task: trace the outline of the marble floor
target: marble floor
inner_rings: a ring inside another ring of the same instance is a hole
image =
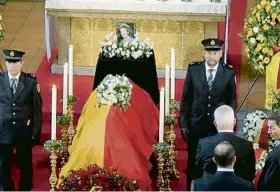
[[[23,71],[30,73],[34,73],[37,69],[45,53],[44,34],[44,0],[9,0],[6,5],[0,5],[0,11],[3,15],[3,27],[5,31],[5,39],[0,42],[0,50],[7,49],[15,49],[25,51]],[[2,53],[0,54],[1,60],[1,67],[5,69],[5,66]]]

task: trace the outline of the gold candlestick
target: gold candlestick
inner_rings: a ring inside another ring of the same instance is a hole
[[[63,150],[61,155],[62,155],[61,167],[59,168],[63,169],[62,168],[66,163],[68,160],[68,127],[64,125],[63,125],[61,129],[62,136]]]
[[[51,174],[49,178],[49,182],[51,187],[50,191],[54,192],[56,187],[57,181],[58,181],[57,172],[57,153],[61,152],[63,149],[63,144],[61,140],[49,140],[44,143],[44,145],[43,150],[49,152],[50,152],[50,160],[51,170]]]
[[[175,164],[175,160],[177,153],[175,150],[175,146],[174,142],[175,144],[176,135],[174,130],[174,126],[172,125],[169,127],[171,128],[170,131],[169,139],[170,143],[170,153],[169,157],[170,169],[170,173],[171,177],[175,177],[175,178],[179,179],[179,173],[177,169],[176,168]]]
[[[160,142],[162,143],[158,143],[155,145],[153,145],[153,149],[154,151],[158,156],[157,160],[158,164],[158,171],[157,186],[159,191],[171,191],[170,187],[169,174],[168,168],[169,166],[167,161],[165,160],[168,159],[170,149],[170,145],[169,144],[165,142]]]
[[[71,145],[76,131],[75,130],[73,122],[74,118],[74,107],[75,103],[77,100],[78,99],[74,96],[70,96],[68,97],[67,108],[67,115],[69,116],[69,120],[68,137],[68,145]]]
[[[53,192],[55,191],[55,188],[58,180],[56,172],[57,157],[56,152],[55,150],[51,150],[51,154],[49,158],[50,158],[51,166],[51,174],[49,180],[49,182],[51,187],[50,191]]]

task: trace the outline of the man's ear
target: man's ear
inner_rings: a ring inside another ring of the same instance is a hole
[[[217,164],[215,159],[216,158],[212,157],[213,162],[216,164]]]
[[[216,128],[217,128],[217,124],[215,120],[213,121]]]

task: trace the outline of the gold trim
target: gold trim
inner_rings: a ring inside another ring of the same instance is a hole
[[[162,20],[166,20],[166,19],[170,20],[185,21],[224,21],[225,14],[205,14],[183,13],[176,13],[154,12],[138,12],[124,11],[120,11],[88,10],[77,10],[71,9],[67,10],[59,9],[46,9],[48,10],[48,14],[51,15],[59,17],[85,17],[106,18],[131,19]]]

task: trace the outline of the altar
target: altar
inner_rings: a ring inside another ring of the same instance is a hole
[[[62,66],[67,60],[68,55],[67,53],[69,44],[73,45],[74,74],[79,75],[94,75],[96,66],[98,59],[100,47],[99,41],[102,41],[108,33],[116,31],[116,22],[127,22],[135,24],[135,30],[139,35],[141,39],[150,38],[154,43],[154,50],[158,77],[164,76],[164,66],[170,63],[170,51],[172,47],[176,50],[176,78],[184,78],[187,65],[192,61],[202,60],[202,47],[200,43],[204,38],[217,37],[218,22],[224,20],[227,14],[228,0],[223,0],[219,3],[215,3],[208,0],[193,0],[190,2],[183,2],[180,0],[169,0],[165,1],[149,0],[46,0],[45,6],[46,14],[57,18],[58,48],[58,59],[52,66],[52,73],[61,74],[63,70]]]

